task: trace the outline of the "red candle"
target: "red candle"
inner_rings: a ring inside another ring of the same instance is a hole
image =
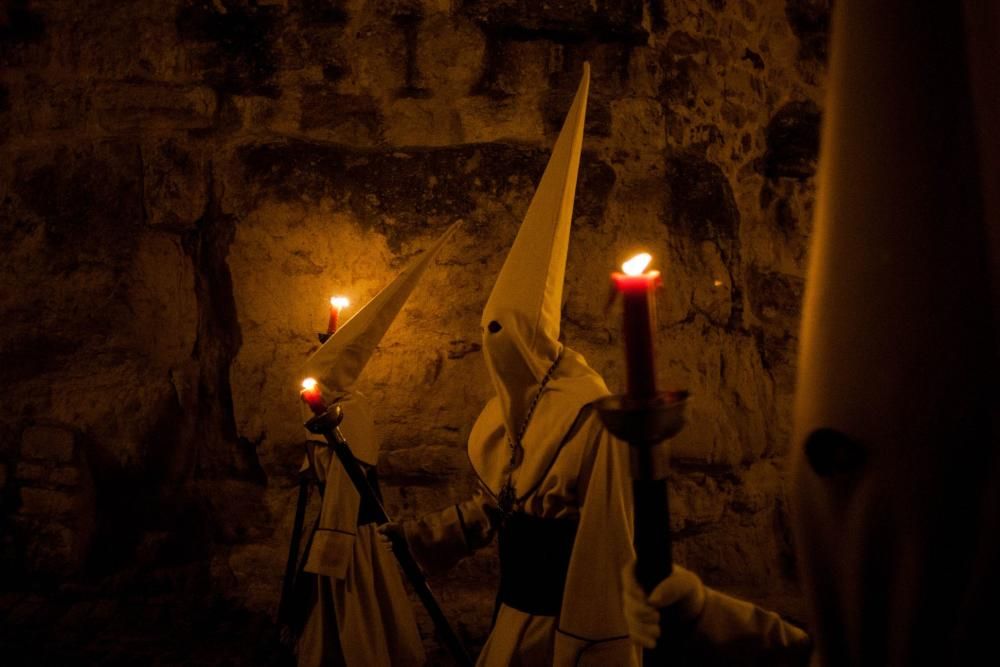
[[[657,395],[656,385],[653,335],[655,316],[655,301],[652,297],[653,289],[661,285],[660,272],[645,270],[652,258],[645,252],[625,262],[622,266],[623,273],[612,273],[613,284],[623,296],[624,308],[624,337],[627,373],[627,393],[630,398],[647,399]]]
[[[327,334],[332,335],[336,331],[338,324],[340,312],[349,305],[349,301],[346,297],[340,296],[335,296],[330,298],[330,312],[328,324]]]
[[[306,378],[302,383],[302,388],[300,396],[306,403],[315,415],[320,415],[326,412],[326,406],[320,389],[317,381],[313,378]]]

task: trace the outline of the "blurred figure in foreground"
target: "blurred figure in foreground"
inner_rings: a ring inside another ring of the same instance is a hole
[[[998,444],[998,258],[1000,254],[1000,71],[996,66],[1000,11],[996,2],[924,3],[842,0],[835,3],[831,65],[821,147],[817,205],[802,326],[792,448],[794,529],[799,569],[810,612],[813,665],[974,664],[994,648],[992,624],[1000,574],[1000,448]],[[705,589],[693,574],[680,569],[646,601],[627,575],[632,596],[626,607],[634,637],[645,642],[655,630],[656,607],[674,603],[688,609],[699,655],[722,654],[735,638],[743,658],[718,660],[717,664],[806,664],[802,646],[774,617]],[[734,622],[720,626],[709,621],[721,615]]]

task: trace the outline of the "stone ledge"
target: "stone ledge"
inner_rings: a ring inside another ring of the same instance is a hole
[[[554,41],[571,43],[594,39],[600,41],[619,41],[635,44],[646,44],[649,35],[642,25],[643,9],[641,0],[598,0],[594,2],[581,2],[577,0],[558,0],[541,3],[534,0],[463,0],[461,11],[487,31],[518,39],[533,39],[546,38]]]
[[[25,461],[21,461],[18,465],[16,471],[16,478],[22,482],[27,482],[31,486],[51,486],[74,487],[81,482],[81,471],[75,466],[54,466]]]
[[[21,457],[31,460],[53,461],[67,464],[73,460],[75,452],[75,435],[70,429],[54,426],[30,426],[24,430],[21,439]]]
[[[109,131],[164,128],[169,129],[202,129],[210,127],[213,123],[217,104],[216,95],[210,88],[203,86],[178,85],[152,82],[106,84],[99,86],[94,99],[100,126]]]
[[[335,144],[292,140],[240,146],[234,155],[239,175],[227,202],[234,208],[251,207],[265,199],[297,202],[327,198],[355,213],[365,226],[371,225],[387,233],[395,230],[383,229],[387,216],[398,220],[397,230],[409,237],[425,232],[430,218],[452,221],[474,215],[484,200],[521,198],[525,209],[545,168],[552,147],[534,147],[505,143],[466,144],[439,148],[420,147],[379,151],[361,150]],[[614,168],[587,150],[581,156],[578,195],[574,211],[578,220],[594,225],[602,218],[616,180]],[[390,247],[395,247],[407,238],[390,238]]]
[[[29,516],[64,516],[73,512],[78,502],[77,496],[72,493],[56,490],[32,488],[22,488],[20,492],[22,504],[19,513]]]

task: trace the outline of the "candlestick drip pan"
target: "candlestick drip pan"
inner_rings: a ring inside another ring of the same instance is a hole
[[[616,438],[634,444],[654,445],[675,435],[684,427],[684,410],[688,395],[687,391],[660,392],[650,399],[638,399],[623,395],[608,396],[596,402],[597,409],[604,425]]]

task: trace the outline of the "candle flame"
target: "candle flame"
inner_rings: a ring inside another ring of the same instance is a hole
[[[647,253],[641,253],[634,256],[622,264],[622,269],[625,274],[631,276],[638,276],[642,274],[649,265],[652,259],[651,255]]]
[[[330,302],[331,306],[339,311],[349,306],[351,302],[346,297],[340,296],[331,297]]]
[[[303,380],[301,385],[304,390],[309,391],[313,391],[316,387],[318,383],[316,379],[310,377]]]

